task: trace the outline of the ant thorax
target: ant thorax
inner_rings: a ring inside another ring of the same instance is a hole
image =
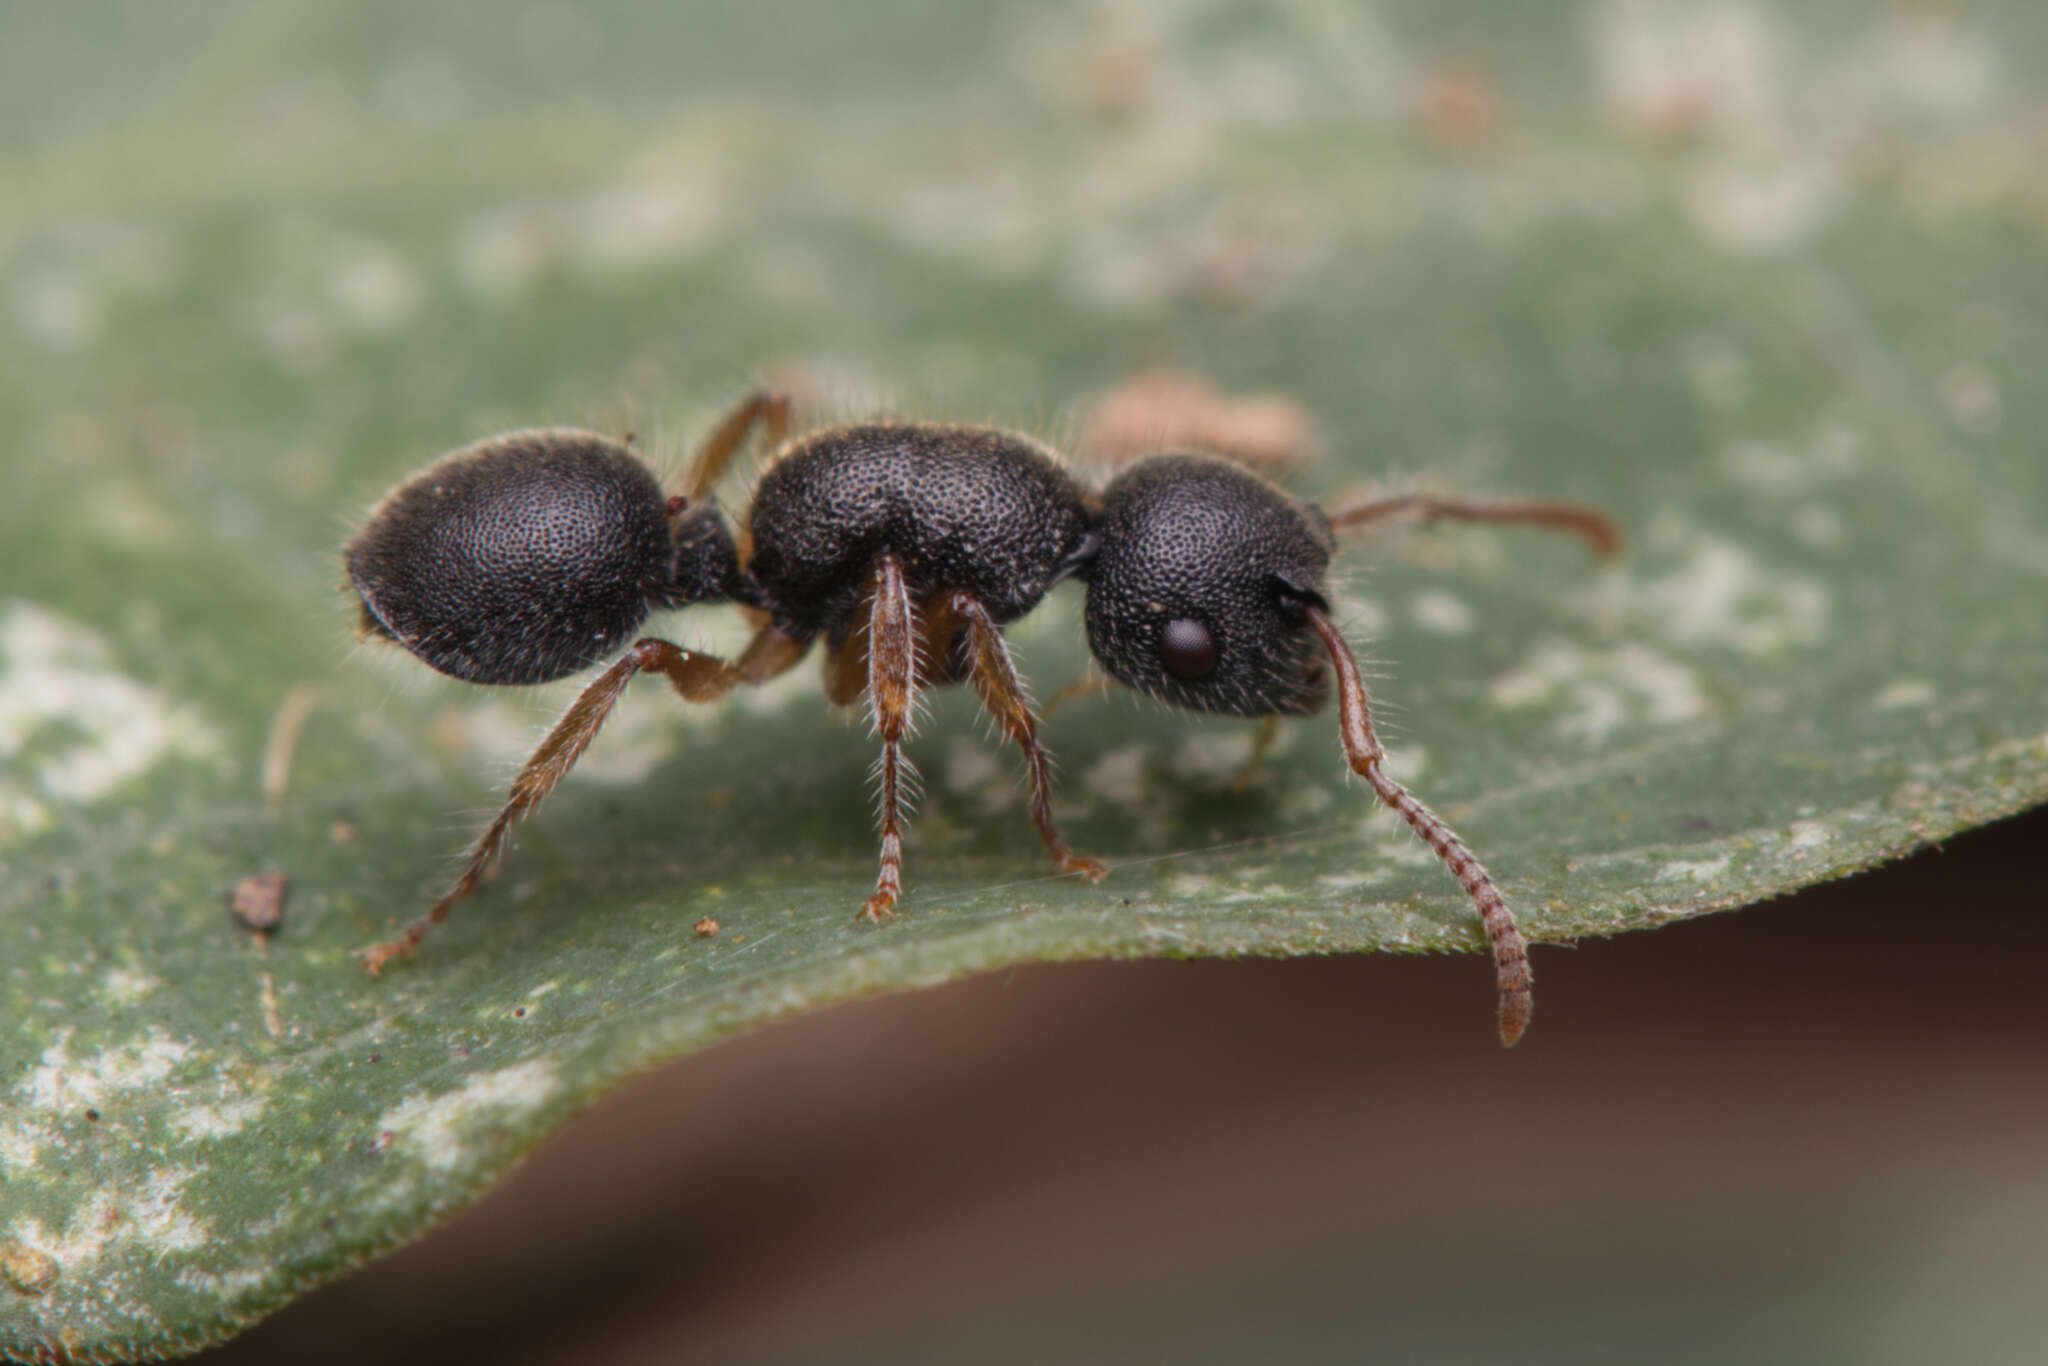
[[[895,423],[838,426],[805,435],[782,451],[755,487],[750,513],[753,554],[746,567],[763,607],[792,635],[845,639],[878,555],[896,556],[914,602],[941,592],[968,592],[1001,624],[1029,612],[1055,582],[1080,568],[1091,546],[1091,517],[1081,488],[1051,451],[1026,437],[992,428]]]

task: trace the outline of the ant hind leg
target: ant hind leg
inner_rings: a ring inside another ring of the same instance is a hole
[[[717,699],[741,683],[761,683],[795,665],[809,644],[767,626],[757,633],[737,663],[681,648],[657,638],[644,638],[588,685],[554,726],[515,778],[506,804],[472,846],[457,881],[426,912],[393,939],[358,952],[365,970],[375,977],[392,960],[412,952],[457,903],[472,893],[504,850],[514,824],[552,792],[586,750],[633,678],[641,672],[661,672],[685,701],[706,702]]]

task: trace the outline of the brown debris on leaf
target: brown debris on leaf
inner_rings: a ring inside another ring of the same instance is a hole
[[[289,885],[288,876],[281,872],[249,874],[238,882],[232,894],[231,910],[238,923],[260,936],[267,937],[280,923]]]
[[[1443,150],[1466,156],[1485,156],[1499,151],[1506,141],[1509,125],[1505,100],[1485,67],[1468,60],[1446,60],[1424,70],[1415,94],[1415,118],[1428,138]]]
[[[10,1241],[0,1245],[0,1277],[12,1288],[23,1295],[42,1295],[55,1283],[59,1273],[58,1263],[46,1252],[21,1242]]]
[[[1228,456],[1268,473],[1283,474],[1318,459],[1324,445],[1311,415],[1291,397],[1273,392],[1228,396],[1201,376],[1162,367],[1140,372],[1088,405],[1078,445],[1083,458],[1106,469],[1115,469],[1143,455],[1168,450],[1193,450]]]

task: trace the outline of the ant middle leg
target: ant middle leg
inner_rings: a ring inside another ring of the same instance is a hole
[[[1049,755],[1037,736],[1037,722],[1024,684],[1001,632],[985,606],[971,594],[956,591],[946,596],[944,612],[966,626],[971,677],[983,706],[1024,754],[1029,785],[1032,823],[1046,849],[1065,872],[1080,874],[1092,882],[1101,882],[1108,870],[1096,860],[1075,854],[1059,833],[1051,811]]]
[[[534,808],[559,784],[586,750],[633,678],[643,672],[661,672],[685,701],[706,702],[717,699],[741,683],[760,684],[796,665],[809,645],[770,626],[760,629],[736,662],[688,650],[656,638],[642,638],[582,691],[515,777],[507,803],[473,844],[457,881],[427,911],[393,939],[358,952],[367,972],[375,976],[393,959],[412,952],[458,902],[472,893],[506,847],[513,824]]]
[[[1568,532],[1584,539],[1597,558],[1610,559],[1622,546],[1622,534],[1611,518],[1593,507],[1571,502],[1541,499],[1512,499],[1484,500],[1447,497],[1417,493],[1387,497],[1328,514],[1332,528],[1341,530],[1374,522],[1406,517],[1425,522],[1448,519],[1501,524],[1521,524]]]

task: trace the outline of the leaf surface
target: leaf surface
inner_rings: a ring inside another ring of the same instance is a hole
[[[392,650],[351,649],[336,547],[377,493],[436,453],[515,424],[631,426],[666,470],[760,367],[785,362],[918,414],[1005,420],[1064,440],[1072,404],[1162,354],[1236,392],[1279,391],[1315,419],[1329,450],[1291,482],[1330,507],[1387,484],[1584,499],[1610,508],[1632,540],[1614,565],[1532,533],[1438,528],[1362,538],[1342,560],[1341,616],[1367,652],[1395,770],[1487,859],[1535,939],[1569,942],[1738,905],[1861,868],[2048,795],[2048,475],[2043,183],[2026,151],[2048,61],[2042,18],[2010,8],[1958,25],[1848,7],[1593,6],[1571,25],[1498,3],[1246,15],[1162,8],[1130,32],[1088,6],[630,13],[586,6],[484,27],[410,6],[264,5],[196,32],[126,5],[8,43],[0,112],[21,135],[0,163],[0,408],[9,486],[0,529],[0,1349],[130,1357],[217,1338],[464,1204],[561,1120],[653,1065],[794,1011],[1042,959],[1476,949],[1471,909],[1427,852],[1347,779],[1329,716],[1293,724],[1244,788],[1253,729],[1108,697],[1065,704],[1048,721],[1068,835],[1114,868],[1098,888],[1052,876],[1027,824],[1018,768],[959,695],[936,696],[910,752],[926,777],[897,925],[853,923],[874,874],[867,735],[823,704],[811,669],[724,706],[688,710],[643,681],[489,886],[403,967],[369,981],[349,956],[416,913],[569,690],[493,694],[436,679]],[[1011,631],[1041,697],[1086,667],[1074,587]],[[290,876],[281,932],[259,945],[226,911],[237,883],[264,870]],[[705,610],[656,623],[682,644],[736,649],[736,623]],[[266,797],[265,760],[281,713],[307,707],[280,796]],[[1474,958],[1472,1035],[1488,1040],[1491,978]]]

